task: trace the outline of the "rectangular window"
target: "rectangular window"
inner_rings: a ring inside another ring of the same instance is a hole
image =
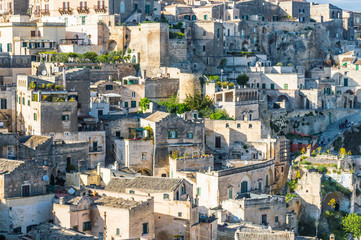
[[[219,136],[218,135],[215,139],[215,148],[221,148],[221,137]]]
[[[178,138],[178,134],[177,131],[173,130],[169,130],[171,131],[168,131],[168,138],[171,139],[177,139]]]
[[[163,194],[163,199],[165,200],[169,200],[169,194]]]
[[[284,84],[284,90],[288,90],[288,84]]]
[[[142,154],[142,159],[143,161],[147,160],[147,154],[148,153],[144,152]]]
[[[233,197],[233,190],[231,187],[229,190],[228,188],[229,199],[232,199]]]
[[[187,136],[188,139],[193,139],[193,133],[188,133]]]
[[[262,89],[266,89],[266,84],[262,84]]]
[[[182,217],[182,212],[178,212],[178,217]]]
[[[23,44],[23,47],[27,47],[27,42],[23,42],[22,46]]]
[[[149,233],[149,228],[148,223],[144,223],[142,224],[143,228],[143,233],[142,234],[144,235]]]
[[[22,97],[22,104],[25,105],[25,97]]]
[[[274,84],[271,84],[271,90],[274,90]]]
[[[131,194],[135,194],[135,191],[134,190],[130,190],[129,193]]]
[[[91,229],[91,223],[89,220],[88,222],[84,222],[83,225],[83,231],[90,231]]]
[[[207,51],[206,50],[206,46],[203,46],[203,52]]]
[[[34,113],[34,121],[37,121],[37,113]]]
[[[26,197],[30,196],[30,185],[23,185],[22,188],[22,197]]]
[[[82,25],[85,25],[86,21],[86,16],[82,16],[81,19]]]
[[[201,188],[199,186],[197,189],[197,196],[201,196]]]
[[[275,218],[275,222],[278,223],[279,221],[279,219],[277,215]]]
[[[128,108],[128,102],[124,102],[124,107],[127,108]]]
[[[344,86],[348,86],[348,78],[344,78]]]
[[[131,108],[136,108],[136,101],[131,101]]]
[[[63,115],[62,116],[62,121],[69,121],[69,115],[67,114]]]
[[[12,52],[12,43],[8,43],[7,46],[7,52]]]
[[[120,234],[120,229],[118,228],[116,228],[116,235],[119,236]]]
[[[7,109],[7,99],[1,99],[1,109]]]

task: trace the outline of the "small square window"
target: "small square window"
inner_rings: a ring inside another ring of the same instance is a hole
[[[135,194],[135,191],[134,190],[130,190],[129,193],[131,194]]]
[[[163,194],[163,199],[165,200],[169,200],[169,194]]]
[[[237,127],[237,128],[241,128],[241,126],[238,122]]]
[[[252,124],[249,124],[249,128],[252,129]]]
[[[62,114],[62,121],[69,121],[69,115],[68,114],[64,114],[63,116]]]
[[[178,217],[182,217],[182,212],[178,212]]]
[[[188,139],[193,139],[193,133],[188,133],[187,136]]]

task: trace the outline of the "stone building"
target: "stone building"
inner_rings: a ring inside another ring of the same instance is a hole
[[[292,20],[295,19],[300,22],[309,22],[310,20],[310,3],[306,1],[305,1],[304,1],[282,0],[284,1],[279,1],[278,5],[284,12],[290,16]]]
[[[197,172],[197,195],[199,198],[199,205],[207,208],[208,209],[217,207],[224,201],[228,199],[236,199],[238,193],[245,193],[253,191],[257,191],[261,193],[268,193],[274,183],[274,160],[268,160],[262,162],[252,163],[238,167],[221,170],[202,173]]]
[[[107,240],[114,239],[124,239],[139,238],[154,239],[154,201],[151,197],[127,194],[118,194],[116,197],[104,195],[100,197],[92,198],[88,196],[84,196],[68,198],[61,198],[58,203],[54,203],[53,207],[54,217],[54,223],[64,227],[87,233],[96,236],[102,237]]]
[[[300,208],[300,203],[297,198],[287,202],[285,197],[275,195],[259,194],[249,193],[247,194],[240,194],[234,199],[226,200],[222,202],[222,209],[227,211],[227,218],[231,219],[237,217],[239,221],[250,222],[254,224],[270,226],[272,229],[281,230],[285,230],[297,232],[298,225],[297,218]],[[296,221],[292,221],[293,217]]]
[[[202,122],[196,121],[185,120],[175,115],[158,111],[147,117],[140,119],[140,127],[145,128],[151,128],[153,132],[153,136],[149,136],[154,139],[153,141],[153,168],[148,170],[153,173],[154,176],[169,176],[169,155],[176,155],[180,156],[187,155],[193,156],[195,154],[197,155],[205,152],[203,141],[204,131],[204,127]]]
[[[54,51],[59,43],[61,39],[65,38],[65,23],[47,22],[39,23],[33,22],[29,22],[29,17],[24,15],[20,16],[15,16],[11,17],[10,22],[2,23],[0,25],[0,30],[1,34],[0,39],[1,52],[7,52],[13,55],[28,55],[35,56],[38,52],[45,51]]]
[[[236,120],[251,121],[259,119],[259,99],[258,90],[254,88],[240,88],[239,86],[235,86],[234,89],[223,89],[215,93],[212,97],[214,98],[215,106],[220,109],[224,109],[228,113],[229,117],[233,118]]]
[[[112,179],[105,189],[108,192],[123,192],[134,194],[135,196],[139,195],[152,196],[154,199],[155,239],[165,240],[169,239],[176,235],[184,239],[193,239],[200,238],[202,233],[209,239],[217,239],[217,226],[214,218],[209,218],[206,216],[201,220],[198,207],[193,201],[193,187],[188,181],[184,179],[149,177],[137,177],[133,179],[115,178]]]
[[[7,1],[3,1],[0,11],[1,11],[1,18],[2,22],[6,22],[9,21],[9,16],[16,15],[24,15],[27,13],[29,6],[29,1],[17,0],[5,0]]]
[[[331,21],[337,19],[342,19],[342,9],[335,6],[331,4],[323,4],[311,3],[310,8],[310,17],[318,22],[322,22],[320,23]]]
[[[14,160],[0,159],[0,228],[1,231],[6,233],[25,234],[38,224],[52,220],[52,202],[54,198],[54,194],[48,193],[46,187],[49,183],[49,167],[37,165],[34,161],[28,160],[22,161]]]
[[[249,1],[241,1],[236,3],[236,8],[238,8],[240,12],[240,19],[244,20],[259,21],[259,22],[264,21],[279,21],[279,18],[280,20],[282,16],[280,13],[280,7],[273,3],[269,1],[261,0],[253,0]]]
[[[77,133],[78,129],[77,124],[77,104],[76,100],[77,94],[71,93],[65,90],[59,85],[59,89],[50,87],[46,89],[47,84],[51,84],[55,85],[54,83],[27,76],[18,75],[17,94],[17,118],[18,130],[23,133],[30,134],[64,137]],[[44,87],[44,91],[39,89]]]

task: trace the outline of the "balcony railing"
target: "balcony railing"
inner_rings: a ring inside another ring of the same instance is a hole
[[[98,12],[96,13],[101,12],[106,13],[107,9],[108,8],[104,6],[100,6],[94,5],[94,8],[95,12]]]
[[[77,7],[78,14],[79,13],[87,13],[85,14],[89,13],[89,8],[87,7]]]
[[[91,147],[89,148],[89,152],[103,152],[103,150],[102,146],[98,146],[96,147]]]
[[[42,11],[41,9],[41,14],[45,16],[48,15],[46,16],[50,15],[49,9],[43,9]]]
[[[74,9],[70,8],[59,8],[59,12],[61,15],[66,14],[72,14],[72,10]]]

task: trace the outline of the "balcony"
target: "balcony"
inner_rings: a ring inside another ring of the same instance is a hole
[[[50,14],[49,9],[43,9],[42,11],[41,9],[41,14],[44,16],[49,16]]]
[[[102,146],[99,146],[95,147],[89,147],[89,152],[92,153],[102,153],[103,151],[103,150]]]
[[[107,7],[103,6],[99,6],[95,5],[94,8],[95,12],[98,13],[106,13],[107,11]]]
[[[70,8],[59,8],[59,10],[58,10],[61,15],[68,14],[68,15],[72,14],[72,10],[74,9]]]
[[[83,13],[88,14],[89,12],[89,8],[87,7],[81,6],[83,7],[77,7],[77,10],[79,14]]]

